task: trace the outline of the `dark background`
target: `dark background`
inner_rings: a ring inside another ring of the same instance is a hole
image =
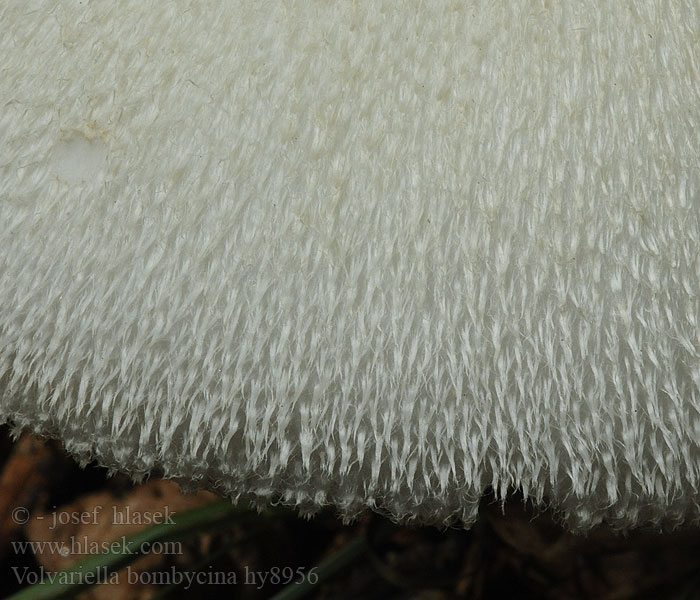
[[[358,537],[368,540],[354,560],[303,597],[317,599],[362,599],[447,600],[455,598],[572,598],[619,599],[700,598],[700,529],[686,526],[665,532],[643,529],[621,534],[602,526],[585,535],[573,535],[559,526],[552,511],[532,509],[515,493],[503,506],[490,495],[483,497],[478,524],[470,530],[395,525],[377,514],[365,514],[352,524],[343,524],[330,509],[310,519],[300,518],[293,510],[277,507],[269,513],[246,512],[229,526],[183,541],[182,552],[142,558],[132,566],[146,576],[136,584],[121,578],[119,584],[99,585],[83,592],[80,598],[123,600],[146,598],[234,598],[249,600],[271,598],[286,587],[280,583],[250,583],[250,572],[282,575],[295,568],[305,572],[327,558],[342,556]],[[18,551],[17,542],[43,540],[109,540],[125,533],[108,523],[79,523],[49,530],[51,513],[85,512],[97,505],[134,506],[143,510],[173,505],[180,512],[218,500],[214,494],[183,495],[176,485],[154,476],[136,486],[125,475],[108,476],[107,470],[90,465],[82,469],[66,455],[59,442],[39,439],[27,433],[13,441],[8,427],[1,427],[0,440],[0,598],[22,589],[17,573],[57,570],[75,560],[45,552]],[[147,575],[169,570],[235,572],[236,585],[194,585],[188,590],[152,584]],[[25,524],[14,522],[13,509],[25,506],[33,517]]]

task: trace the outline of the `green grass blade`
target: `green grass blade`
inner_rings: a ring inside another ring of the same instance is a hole
[[[297,600],[306,596],[315,590],[317,586],[367,554],[367,543],[366,538],[363,533],[315,567],[307,572],[302,582],[289,584],[283,589],[270,600]]]

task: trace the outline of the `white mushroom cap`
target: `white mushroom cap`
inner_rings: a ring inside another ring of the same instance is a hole
[[[178,481],[265,503],[277,498],[311,512],[328,503],[348,517],[369,506],[398,518],[472,524],[481,494],[490,486],[501,496],[513,487],[560,510],[571,527],[587,528],[605,519],[624,528],[646,522],[699,520],[700,412],[700,5],[696,2],[562,0],[557,2],[224,1],[10,2],[0,6],[0,419],[62,439],[73,455],[139,476],[156,468]]]

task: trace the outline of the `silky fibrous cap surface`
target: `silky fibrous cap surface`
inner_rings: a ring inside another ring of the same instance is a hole
[[[348,517],[368,506],[402,519],[472,524],[480,496],[490,487],[501,497],[514,488],[559,510],[571,527],[698,521],[700,476],[700,4],[686,0],[438,1],[174,1],[71,2],[4,0],[0,13],[0,419],[62,439],[73,454],[137,476],[158,469],[174,479],[262,503],[279,499],[311,512],[329,504]]]

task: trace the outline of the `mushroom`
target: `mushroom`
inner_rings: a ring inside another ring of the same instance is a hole
[[[310,514],[328,504],[348,518],[369,507],[401,520],[472,525],[486,488],[503,498],[512,489],[558,508],[569,527],[587,529],[604,520],[618,527],[698,520],[700,408],[700,100],[698,32],[700,5],[685,1],[672,10],[658,0],[631,2],[359,2],[291,1],[62,3],[40,0],[0,5],[0,421],[61,439],[73,456],[140,477],[156,468],[187,487],[216,489],[235,500],[282,501]]]

